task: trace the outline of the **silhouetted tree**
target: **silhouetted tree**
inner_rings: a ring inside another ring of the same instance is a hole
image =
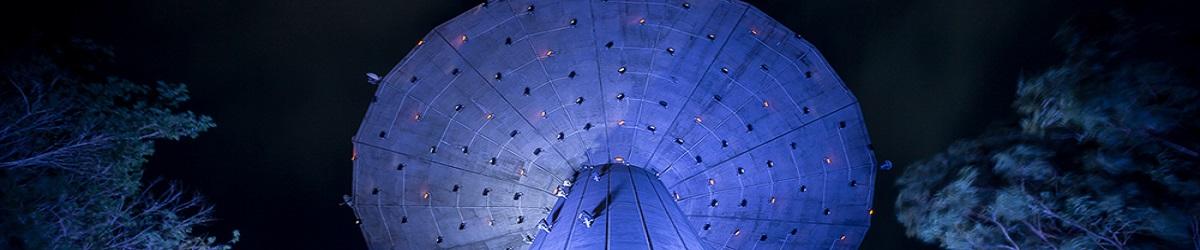
[[[179,105],[189,99],[185,85],[159,82],[153,85],[140,84],[114,77],[96,77],[95,64],[110,56],[107,50],[83,39],[47,49],[31,48],[9,52],[0,71],[4,77],[0,92],[0,205],[0,248],[65,249],[225,249],[238,239],[236,230],[232,242],[219,243],[212,237],[203,237],[193,232],[193,228],[211,220],[211,208],[196,195],[187,193],[173,185],[142,184],[143,165],[153,152],[153,140],[191,138],[214,126],[211,118],[179,110]]]
[[[1059,33],[1067,55],[1063,62],[1039,75],[1020,81],[1014,106],[1021,116],[1019,124],[996,128],[979,137],[958,142],[942,153],[908,167],[897,182],[901,190],[897,201],[898,217],[910,236],[951,249],[1101,249],[1200,248],[1200,174],[1197,135],[1200,131],[1200,89],[1196,80],[1197,59],[1196,54],[1195,35],[1152,25],[1142,25],[1124,15],[1115,14],[1102,17],[1084,17]]]

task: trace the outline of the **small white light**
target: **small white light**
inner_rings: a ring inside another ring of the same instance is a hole
[[[488,113],[485,117],[486,120],[492,120],[494,117],[494,113]]]

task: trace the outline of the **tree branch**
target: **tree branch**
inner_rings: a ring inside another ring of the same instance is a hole
[[[1200,217],[1196,216],[1193,216],[1191,222],[1191,228],[1193,245],[1196,250],[1200,250]]]
[[[1002,234],[1008,243],[1012,246],[1011,249],[1020,250],[1020,246],[1013,240],[1009,232],[1008,228],[998,221],[996,212],[994,210],[985,218],[999,228]]]
[[[1048,237],[1053,237],[1047,235],[1047,233],[1040,229],[1040,226],[1035,226],[1026,220],[1020,221],[1036,236],[1041,240],[1044,244],[1052,249],[1057,250],[1057,246],[1049,241]]]
[[[1040,209],[1033,207],[1037,210],[1050,217],[1063,222],[1064,223],[1083,232],[1091,237],[1098,242],[1104,242],[1109,244],[1118,249],[1124,249],[1123,245],[1109,238],[1096,233],[1084,226],[1073,220],[1060,216],[1041,203],[1039,201],[1036,206],[1040,206]],[[1100,244],[1102,248],[1104,244]]]

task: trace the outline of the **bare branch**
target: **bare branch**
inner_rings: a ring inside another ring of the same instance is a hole
[[[987,220],[998,227],[1006,240],[1011,246],[1011,249],[1020,250],[1019,245],[1014,241],[1009,232],[1009,229],[997,219],[997,215],[996,211],[992,210],[986,217]]]
[[[1059,215],[1040,202],[1035,204],[1040,207],[1032,207],[1036,210],[1046,215],[1074,228],[1083,232],[1098,242],[1102,242],[1118,249],[1124,249],[1124,245],[1114,240],[1103,235],[1099,234],[1077,222],[1068,218],[1063,217]],[[1105,247],[1104,244],[1097,244],[1101,247]]]
[[[1191,222],[1191,229],[1193,245],[1195,249],[1200,250],[1200,216],[1193,216]]]
[[[1049,238],[1054,238],[1053,236],[1049,235],[1038,226],[1033,225],[1027,221],[1023,220],[1022,224],[1026,226],[1026,228],[1036,236],[1049,248],[1057,250],[1057,245],[1050,242]]]

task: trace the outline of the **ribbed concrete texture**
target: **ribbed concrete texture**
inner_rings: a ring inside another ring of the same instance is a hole
[[[535,239],[532,249],[704,249],[696,231],[690,225],[670,193],[654,174],[644,169],[623,164],[610,164],[585,168],[580,177],[573,185],[566,187],[570,193],[556,205]]]
[[[697,234],[704,249],[840,249],[857,248],[869,225],[876,165],[857,101],[818,52],[800,36],[744,2],[717,0],[621,1],[612,0],[509,0],[484,3],[441,25],[420,41],[397,42],[398,46],[417,46],[378,82],[378,89],[353,142],[355,155],[352,205],[371,249],[518,249],[565,244],[539,231],[540,220],[547,219],[557,204],[578,194],[559,195],[566,183],[590,166],[621,163],[638,166],[656,175],[687,220],[671,222]],[[608,207],[608,213],[631,213],[636,206]],[[581,176],[572,192],[584,185]]]

